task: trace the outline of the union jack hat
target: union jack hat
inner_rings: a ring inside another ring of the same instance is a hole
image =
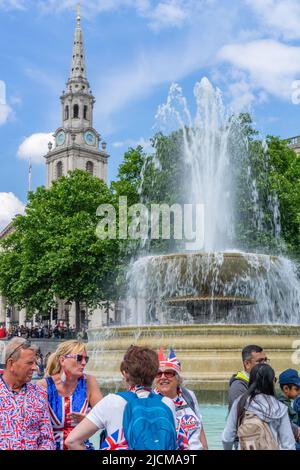
[[[176,371],[179,376],[181,373],[181,364],[177,358],[175,352],[172,348],[170,348],[169,357],[166,357],[164,353],[164,349],[165,348],[161,347],[158,354],[159,364],[159,369],[163,371],[164,370],[166,370],[171,369]]]

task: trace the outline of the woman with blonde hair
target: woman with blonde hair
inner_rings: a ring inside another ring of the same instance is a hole
[[[98,385],[94,377],[84,373],[84,369],[89,359],[87,355],[86,347],[85,343],[75,340],[69,340],[60,344],[54,353],[51,354],[48,360],[44,379],[40,380],[38,384],[47,389],[51,418],[57,450],[67,450],[65,443],[66,438],[75,426],[83,419],[90,409],[96,405],[103,397]],[[91,445],[87,442],[85,447],[89,448]]]

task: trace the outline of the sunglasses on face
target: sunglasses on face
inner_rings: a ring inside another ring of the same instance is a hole
[[[80,354],[67,354],[63,356],[66,358],[72,358],[76,360],[76,361],[80,363],[85,359],[86,364],[87,364],[89,360],[89,356],[84,355]]]
[[[167,371],[158,371],[158,372],[156,376],[157,378],[161,378],[163,374],[166,378],[173,378],[176,374],[176,372],[171,370]]]

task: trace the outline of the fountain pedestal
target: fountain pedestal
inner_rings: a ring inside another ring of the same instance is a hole
[[[271,360],[270,365],[274,368],[277,375],[286,368],[297,368],[300,361],[300,345],[300,326],[268,324],[228,325],[204,325],[200,324],[190,325],[178,325],[171,325],[131,327],[118,327],[89,330],[88,352],[90,359],[88,371],[95,375],[99,384],[112,389],[121,386],[121,375],[119,371],[119,367],[125,351],[131,344],[146,345],[158,351],[161,346],[174,348],[178,357],[182,363],[183,373],[186,384],[194,390],[227,390],[229,378],[235,373],[242,368],[241,359],[241,351],[246,345],[255,344],[262,346]]]

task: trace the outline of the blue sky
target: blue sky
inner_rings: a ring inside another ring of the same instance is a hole
[[[193,89],[195,82],[205,76],[222,90],[226,104],[237,111],[250,110],[262,135],[270,133],[284,137],[300,134],[300,109],[293,96],[293,86],[300,87],[295,80],[300,80],[300,0],[84,0],[81,7],[86,56],[87,76],[96,99],[94,125],[107,143],[110,155],[109,166],[109,180],[114,179],[123,154],[128,147],[144,143],[147,150],[148,140],[153,134],[157,107],[165,102],[171,82],[178,82],[193,109]],[[28,159],[30,153],[33,161],[32,188],[45,184],[45,166],[42,156],[47,150],[48,137],[61,124],[61,111],[59,97],[69,75],[77,0],[0,0],[0,229],[17,213],[22,210],[28,186]]]

